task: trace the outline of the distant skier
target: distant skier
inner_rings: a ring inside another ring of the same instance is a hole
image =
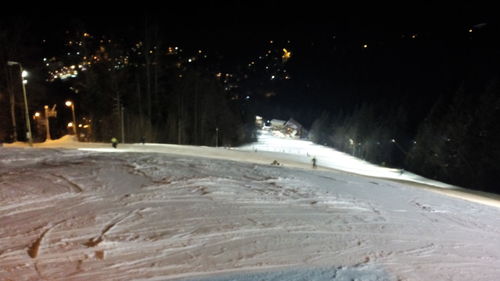
[[[111,141],[113,148],[117,148],[118,142],[118,141],[114,136],[111,140]]]
[[[144,146],[145,142],[145,136],[142,136],[140,139],[141,142]]]
[[[316,159],[314,156],[312,159],[312,167],[315,168],[317,167],[316,163]]]

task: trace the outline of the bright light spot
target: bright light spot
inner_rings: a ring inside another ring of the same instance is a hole
[[[23,78],[28,77],[28,72],[25,70],[23,70],[21,75],[22,75]]]
[[[283,53],[282,58],[283,62],[286,62],[289,58],[290,60],[291,54],[291,52],[284,48],[283,49]]]
[[[65,104],[66,106],[70,107],[72,105],[72,101],[66,101]]]
[[[364,44],[363,47],[364,48],[368,48],[368,44]]]
[[[34,116],[36,117],[40,117],[41,116],[40,112],[35,112]]]
[[[70,121],[67,125],[68,129],[69,128],[73,127],[73,123],[71,122]]]

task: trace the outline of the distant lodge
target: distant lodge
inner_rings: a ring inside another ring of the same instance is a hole
[[[305,137],[307,133],[303,126],[298,122],[292,118],[287,121],[276,119],[269,120],[264,123],[261,116],[256,116],[256,123],[257,127],[264,129],[272,130],[274,131],[278,131],[287,136],[292,137],[300,138]]]

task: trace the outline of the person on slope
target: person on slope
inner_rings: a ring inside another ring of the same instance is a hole
[[[111,140],[111,141],[113,148],[117,148],[118,142],[118,141],[114,136]]]

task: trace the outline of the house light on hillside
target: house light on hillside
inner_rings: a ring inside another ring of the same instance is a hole
[[[283,49],[283,53],[282,58],[283,62],[287,62],[286,61],[291,58],[291,52],[284,48]]]
[[[255,116],[255,123],[257,127],[261,128],[263,125],[263,118],[260,116]]]

